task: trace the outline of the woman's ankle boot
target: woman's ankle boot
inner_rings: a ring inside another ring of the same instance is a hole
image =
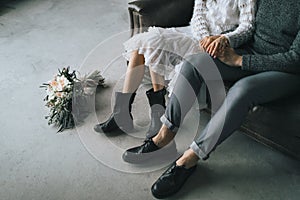
[[[126,93],[116,92],[115,95],[115,102],[113,110],[113,112],[109,118],[109,119],[102,123],[95,125],[94,130],[98,132],[105,133],[115,132],[119,131],[124,132],[128,132],[132,131],[134,127],[133,124],[133,118],[131,112],[132,106],[136,93]]]
[[[146,134],[146,138],[151,138],[157,134],[160,129],[162,125],[162,122],[160,121],[160,117],[164,114],[166,106],[165,99],[166,90],[165,88],[163,89],[155,92],[153,91],[155,90],[151,89],[146,92],[151,109],[151,120],[149,129]]]

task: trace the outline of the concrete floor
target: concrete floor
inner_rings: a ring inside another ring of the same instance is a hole
[[[0,199],[4,200],[85,199],[101,200],[116,199],[153,199],[150,192],[151,185],[165,169],[166,164],[149,166],[133,166],[121,162],[120,153],[126,148],[142,141],[143,135],[138,133],[145,130],[147,123],[147,107],[143,106],[146,102],[143,92],[139,93],[134,112],[138,132],[130,137],[126,135],[110,138],[108,142],[104,143],[107,139],[93,132],[92,127],[97,120],[101,121],[106,118],[110,111],[111,92],[118,88],[125,69],[125,61],[121,59],[122,47],[117,46],[128,37],[128,32],[120,33],[129,29],[126,1],[120,0],[99,1],[95,0],[43,0],[22,0],[12,1],[0,7],[0,100],[0,125],[1,129],[0,140]],[[178,194],[170,199],[197,199],[214,200],[221,199],[242,200],[297,200],[300,195],[300,166],[299,162],[260,144],[238,131],[214,152],[208,161],[199,163],[198,170]],[[82,124],[75,129],[56,134],[56,128],[48,126],[44,117],[47,113],[43,100],[45,92],[38,88],[40,84],[52,78],[59,68],[70,65],[83,72],[98,68],[103,71],[109,86],[96,94],[96,111]],[[177,138],[178,149],[182,152],[194,135],[190,134],[186,137],[179,134]],[[193,118],[183,126],[183,132],[193,133],[189,125],[195,123]],[[110,68],[105,59],[107,51],[115,57]],[[86,136],[95,140],[95,146],[85,143]],[[113,149],[103,147],[110,142],[121,147]],[[209,117],[202,113],[202,127]],[[88,53],[102,41],[106,41],[96,48],[93,55]]]

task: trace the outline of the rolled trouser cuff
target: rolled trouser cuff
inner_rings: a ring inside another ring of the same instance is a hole
[[[204,152],[202,151],[204,150],[201,150],[195,141],[190,145],[190,147],[193,151],[200,159],[204,160],[208,159],[209,156]]]
[[[163,124],[170,130],[174,133],[178,133],[177,132],[179,128],[180,127],[178,127],[174,125],[173,124],[164,114],[160,119]]]

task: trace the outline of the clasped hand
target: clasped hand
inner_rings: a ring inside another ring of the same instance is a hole
[[[202,39],[199,43],[201,48],[202,48],[213,57],[215,58],[218,57],[219,54],[223,52],[225,48],[229,46],[229,43],[227,38],[221,35],[216,35],[218,36],[208,36]]]
[[[204,50],[214,58],[217,58],[224,63],[230,66],[235,67],[241,67],[242,65],[242,56],[238,55],[234,50],[234,49],[230,47],[229,43],[227,38],[223,36],[207,36],[199,42],[200,46]]]

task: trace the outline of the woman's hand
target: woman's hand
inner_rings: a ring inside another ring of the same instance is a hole
[[[206,48],[206,52],[212,56],[212,57],[216,58],[218,55],[219,54],[223,52],[226,47],[229,47],[229,42],[227,38],[223,36],[221,36],[216,39]]]
[[[206,51],[210,44],[215,40],[221,36],[218,35],[216,36],[207,36],[203,38],[203,39],[199,41],[200,48],[202,49],[202,48]]]

